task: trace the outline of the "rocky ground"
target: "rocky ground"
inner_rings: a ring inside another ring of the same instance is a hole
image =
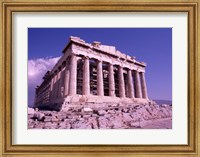
[[[120,104],[111,104],[106,107],[98,108],[91,108],[87,106],[83,106],[79,105],[79,107],[69,108],[64,111],[39,111],[29,108],[28,111],[28,129],[172,129],[172,105],[158,105],[154,103],[149,104],[142,105],[136,104],[128,104],[124,105]]]

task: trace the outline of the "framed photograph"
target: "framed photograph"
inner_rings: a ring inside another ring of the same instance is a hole
[[[103,156],[188,156],[199,156],[199,109],[199,54],[199,22],[200,18],[199,1],[192,0],[186,1],[157,1],[151,0],[138,2],[134,0],[120,1],[71,1],[65,0],[57,1],[51,0],[25,1],[17,0],[12,2],[0,0],[2,10],[1,19],[2,23],[1,28],[2,35],[0,65],[2,73],[1,81],[1,136],[1,155],[22,156],[55,156],[59,155],[88,156],[96,155]]]

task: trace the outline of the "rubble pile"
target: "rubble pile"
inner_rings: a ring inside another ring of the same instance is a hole
[[[160,119],[164,119],[168,118],[171,119],[172,115],[172,105],[142,104],[128,104],[124,105],[118,104],[111,104],[106,107],[102,104],[98,104],[98,106],[102,106],[104,107],[92,108],[88,105],[78,105],[74,107],[71,107],[66,110],[62,111],[40,111],[29,108],[28,111],[28,129],[131,129],[142,128],[150,121],[155,121]]]

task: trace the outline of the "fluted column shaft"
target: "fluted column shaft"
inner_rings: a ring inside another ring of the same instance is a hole
[[[54,75],[51,79],[51,82],[50,91],[54,90],[53,89],[54,79]]]
[[[58,88],[57,86],[58,90],[57,93],[58,91],[57,97],[61,97],[61,69],[59,69],[58,76]]]
[[[134,92],[133,85],[132,72],[129,68],[128,71],[128,90],[129,96],[130,98],[134,98]]]
[[[139,72],[137,71],[135,71],[135,87],[136,93],[135,91],[136,95],[136,98],[142,98],[142,94],[141,90],[140,79]]]
[[[115,96],[115,88],[114,75],[113,65],[111,64],[109,64],[109,96]]]
[[[51,80],[51,85],[50,92],[51,94],[50,93],[51,99],[52,101],[53,97],[53,91],[54,79],[54,74]]]
[[[77,87],[77,59],[76,55],[73,54],[71,57],[70,72],[70,76],[69,91],[69,95],[76,95]]]
[[[60,87],[61,98],[64,97],[64,86],[65,72],[65,68],[62,64],[61,74],[61,78]]]
[[[119,76],[119,93],[120,97],[125,97],[125,87],[124,80],[123,69],[120,65],[118,68],[119,74],[118,72]]]
[[[69,82],[70,78],[69,75],[70,77],[69,67],[68,69],[68,65],[66,62],[65,73],[65,78],[64,85],[65,89],[64,94],[66,97],[69,93]]]
[[[57,98],[56,97],[56,94],[57,90],[56,92],[57,88],[57,82],[58,74],[59,73],[55,72],[54,80],[53,91],[53,99]]]
[[[148,99],[147,88],[145,79],[145,75],[142,71],[141,76],[141,80],[142,92],[143,98]]]
[[[103,74],[102,65],[102,61],[98,61],[97,64],[97,95],[102,96],[104,95],[103,82]]]
[[[84,60],[83,73],[83,95],[89,95],[90,93],[90,78],[89,63],[89,58],[87,57],[86,56]]]

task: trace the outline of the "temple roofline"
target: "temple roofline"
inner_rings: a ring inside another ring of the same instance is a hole
[[[78,37],[70,36],[69,41],[63,50],[62,53],[65,53],[66,51],[72,43],[73,43],[89,48],[93,50],[98,51],[102,53],[102,52],[116,57],[122,59],[127,60],[138,65],[140,65],[144,67],[148,66],[147,65],[146,63],[142,62],[136,61],[136,57],[127,55],[123,53],[118,50],[117,50],[115,46],[101,45],[101,43],[96,41],[94,41],[94,42],[90,44],[85,42],[85,41]],[[107,49],[111,49],[110,51]],[[106,48],[107,50],[107,51],[105,50]],[[97,43],[99,44],[94,44]]]

